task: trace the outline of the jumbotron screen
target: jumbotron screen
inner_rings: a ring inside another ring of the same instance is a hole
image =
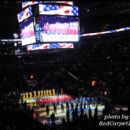
[[[70,17],[64,16],[39,16],[40,18],[39,17],[40,25],[40,42],[78,42],[79,40],[79,21],[78,17],[72,17],[68,16]]]
[[[27,45],[27,50],[30,51],[38,50],[51,49],[62,49],[60,48],[64,49],[69,48],[73,49],[74,48],[74,44],[72,43],[45,43],[43,44],[37,44]]]
[[[51,1],[26,1],[22,2],[22,8],[24,8],[30,5],[38,4],[43,3],[57,3],[62,4],[73,5],[73,1],[59,1],[55,0],[57,1],[53,1],[49,0]]]
[[[35,33],[34,29],[33,18],[31,18],[19,24],[20,28],[20,33],[22,42],[22,46],[23,46],[34,43],[36,42]]]
[[[32,7],[30,6],[28,7],[19,13],[17,14],[18,22],[22,22],[26,19],[33,15],[32,11]]]
[[[78,7],[74,6],[59,5],[45,4],[39,4],[39,14],[42,15],[54,15],[58,16],[56,15],[70,16],[78,16]]]

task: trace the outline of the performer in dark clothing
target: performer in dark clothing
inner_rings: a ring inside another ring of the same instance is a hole
[[[54,109],[54,113],[57,113],[57,107],[55,103],[53,105]]]
[[[70,114],[68,109],[66,113],[67,122],[71,121],[70,120]]]
[[[55,114],[53,112],[51,115],[51,119],[53,126],[55,123]]]
[[[46,112],[48,116],[49,114],[49,106],[47,104],[46,108]]]
[[[61,111],[64,112],[64,105],[65,104],[61,103]]]
[[[86,102],[84,102],[84,109],[86,109]]]
[[[66,110],[70,109],[69,108],[69,104],[70,103],[66,102]]]
[[[72,101],[71,103],[71,110],[75,109],[74,108],[74,105]]]

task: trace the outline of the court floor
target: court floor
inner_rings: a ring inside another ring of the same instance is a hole
[[[33,110],[35,110],[37,119],[43,124],[48,123],[46,124],[51,124],[51,114],[54,113],[54,109],[52,105],[50,105],[49,110],[50,108],[49,115],[47,115],[46,111],[46,107],[37,107]],[[62,122],[62,118],[65,118],[66,121],[66,109],[64,109],[64,111],[61,110],[61,106],[59,105],[57,105],[57,110],[55,114],[55,122],[56,124],[60,124]],[[98,118],[102,117],[102,112],[104,108],[104,105],[99,104],[97,105],[98,111]],[[92,111],[92,116],[94,116],[94,112],[96,105],[94,105],[90,104],[90,107]],[[89,106],[86,106],[86,109],[84,109],[84,113],[87,113],[88,116]],[[70,107],[70,122],[72,119],[72,111]],[[80,108],[78,108],[78,115],[80,115]]]

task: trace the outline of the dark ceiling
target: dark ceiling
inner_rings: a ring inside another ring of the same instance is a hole
[[[109,1],[90,1],[86,2],[85,1],[81,2],[75,2],[75,6],[79,6],[80,14],[81,31],[84,33],[89,32],[91,32],[105,30],[113,28],[116,28],[124,26],[129,26],[130,20],[129,15],[130,17],[130,2],[128,1],[113,1],[115,2]],[[13,2],[4,1],[0,2],[0,38],[12,38],[14,32],[19,33],[17,18],[17,13],[20,12],[21,8],[21,2]]]
[[[0,38],[11,38],[13,35],[13,33],[18,32],[18,25],[17,18],[17,14],[21,9],[21,5],[16,2],[10,2],[4,1],[6,2],[2,1],[4,2],[0,2]]]

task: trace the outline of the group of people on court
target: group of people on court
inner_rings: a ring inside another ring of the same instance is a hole
[[[91,97],[93,98],[84,98],[86,97],[82,98],[82,97],[80,98],[76,98],[76,99],[64,102],[60,102],[51,104],[47,104],[46,107],[46,112],[48,116],[50,111],[50,106],[53,106],[53,112],[56,113],[57,113],[57,108],[58,108],[60,112],[65,112],[66,109],[66,113],[68,111],[72,111],[74,110],[78,112],[78,111],[82,111],[90,107],[91,104],[96,106],[103,101],[100,101],[96,98]]]

